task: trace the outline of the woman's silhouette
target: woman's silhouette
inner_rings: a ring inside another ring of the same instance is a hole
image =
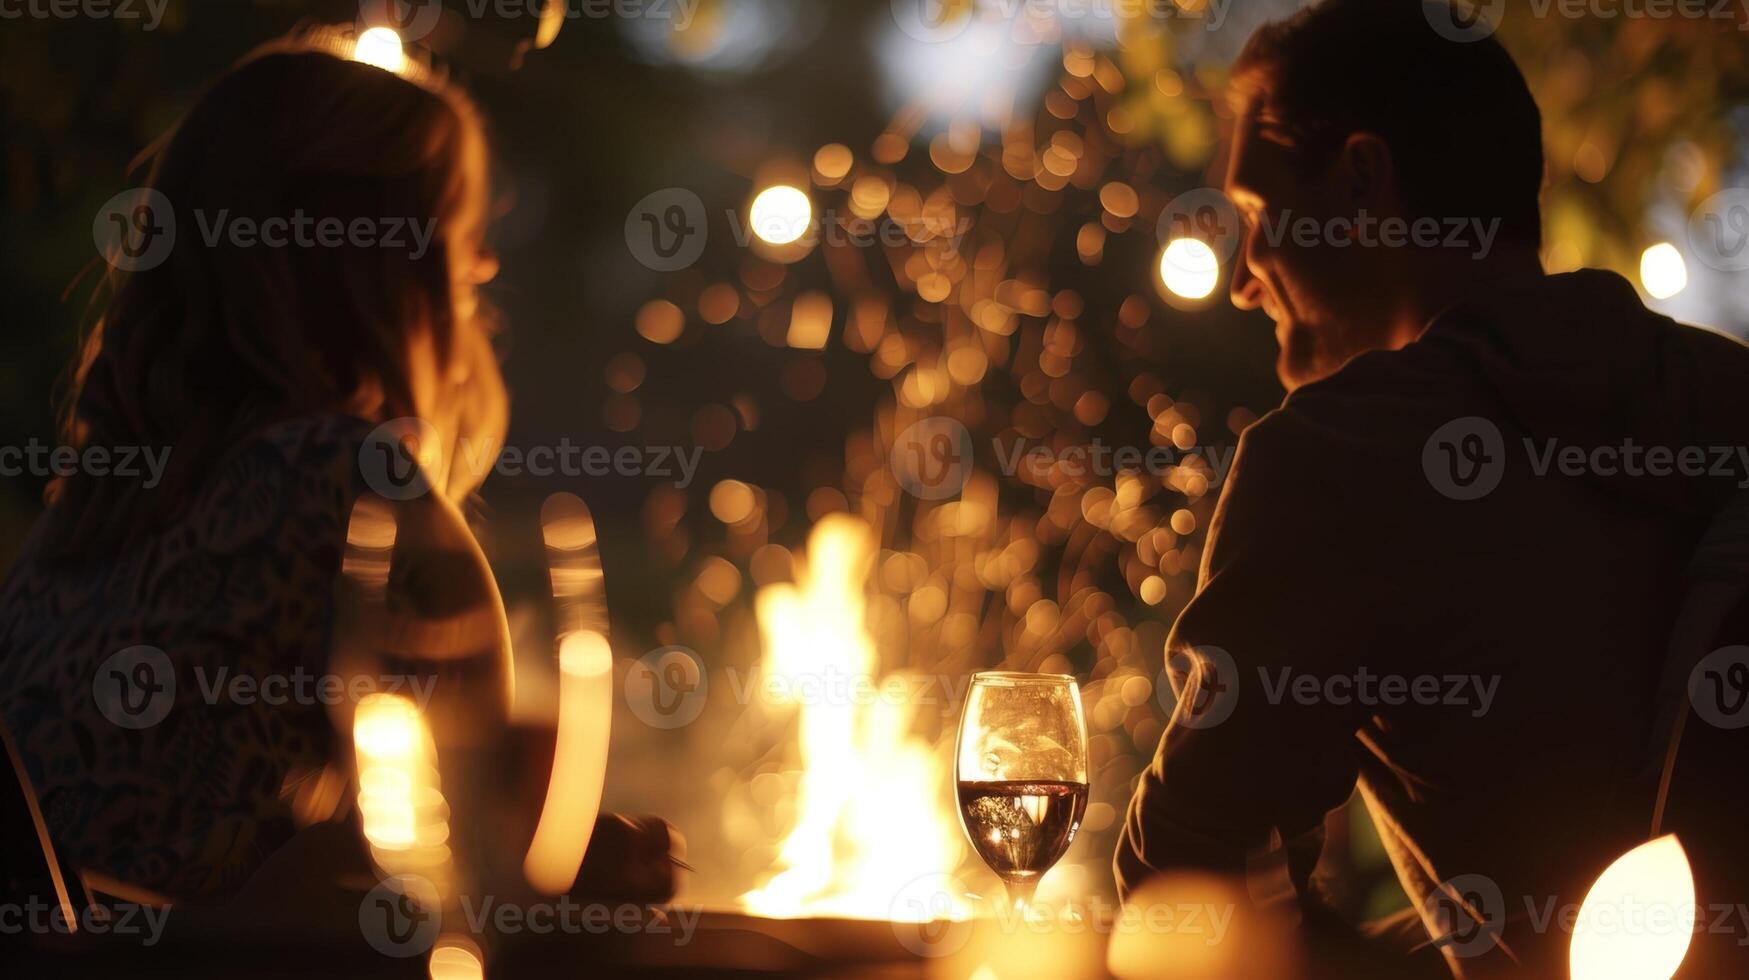
[[[435,679],[427,712],[444,738],[479,742],[505,725],[510,669],[502,599],[458,507],[484,479],[457,445],[500,446],[507,419],[506,393],[477,291],[497,270],[485,237],[489,200],[487,138],[476,108],[457,88],[414,67],[396,73],[351,60],[348,41],[318,32],[262,47],[217,81],[156,149],[148,187],[172,208],[176,241],[159,264],[108,272],[96,324],[78,364],[64,440],[73,447],[143,447],[170,454],[159,483],[79,472],[51,485],[48,508],[0,593],[0,718],[17,742],[63,856],[85,871],[178,899],[234,893],[275,853],[343,810],[333,787],[337,724],[344,731],[353,705],[319,697],[238,696],[234,679],[319,677],[356,655]],[[399,527],[385,590],[373,611],[348,601],[342,569],[355,502],[386,491],[385,515]],[[659,822],[633,833],[642,862],[624,890],[660,897],[672,888],[667,831]],[[420,486],[383,486],[372,450],[421,459]]]

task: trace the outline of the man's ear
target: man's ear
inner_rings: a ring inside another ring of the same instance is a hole
[[[1394,155],[1384,140],[1372,133],[1358,132],[1348,137],[1339,155],[1346,192],[1355,206],[1379,210],[1400,204],[1396,178]]]

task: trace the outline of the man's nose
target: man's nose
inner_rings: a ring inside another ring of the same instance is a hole
[[[1230,285],[1231,300],[1236,308],[1248,311],[1260,308],[1263,301],[1263,287],[1261,282],[1250,268],[1250,237],[1248,234],[1242,242],[1233,268]]]
[[[500,269],[500,263],[496,253],[488,250],[483,249],[477,257],[470,271],[470,280],[473,285],[484,285],[494,280]]]

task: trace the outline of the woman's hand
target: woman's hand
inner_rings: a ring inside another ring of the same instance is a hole
[[[666,821],[657,817],[630,817],[605,812],[599,816],[572,892],[572,896],[585,899],[645,903],[663,903],[672,900],[679,890],[683,868],[677,861],[685,855],[685,839]]]

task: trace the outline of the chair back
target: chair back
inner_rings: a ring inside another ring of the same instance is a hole
[[[1743,493],[1714,521],[1690,565],[1688,587],[1661,676],[1650,758],[1656,759],[1657,784],[1650,836],[1675,833],[1688,855],[1696,884],[1697,920],[1690,952],[1677,978],[1749,977],[1749,925],[1737,912],[1749,904],[1749,837],[1744,820],[1749,813],[1749,493]]]
[[[0,892],[8,902],[20,903],[32,900],[58,906],[70,931],[75,931],[89,904],[78,876],[59,859],[23,761],[10,735],[0,725],[0,744],[4,748],[5,761],[0,766]]]

